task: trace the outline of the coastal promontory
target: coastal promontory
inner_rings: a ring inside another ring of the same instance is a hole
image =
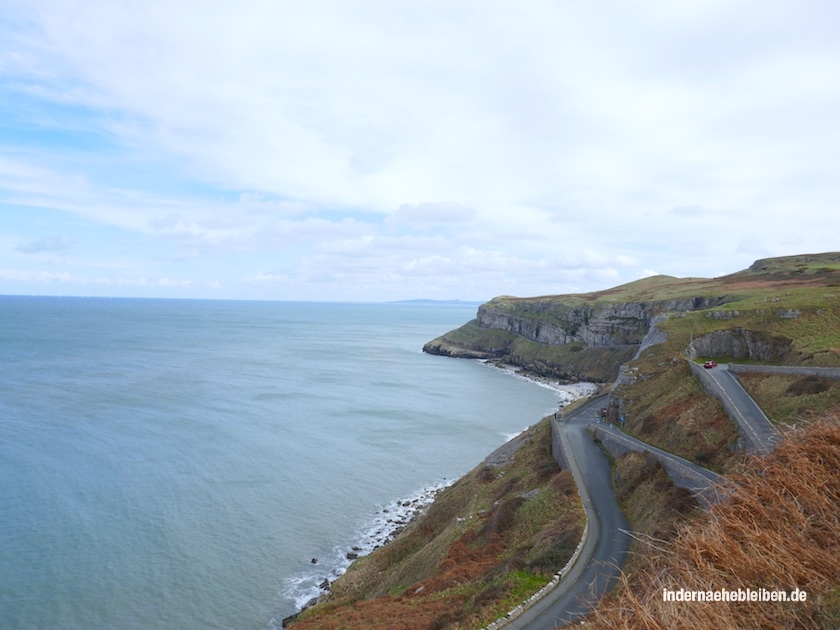
[[[489,359],[521,369],[528,373],[569,381],[613,382],[618,376],[620,367],[638,356],[648,345],[664,339],[661,322],[681,318],[691,321],[697,335],[685,343],[698,353],[730,356],[734,351],[741,358],[766,358],[788,363],[837,364],[837,352],[827,352],[816,358],[796,347],[791,336],[773,333],[778,327],[765,320],[793,321],[822,308],[825,299],[812,294],[811,288],[836,286],[840,253],[759,260],[746,270],[718,278],[680,278],[658,275],[594,293],[526,298],[499,296],[480,306],[474,320],[427,343],[423,349],[428,353],[454,357]],[[796,299],[783,299],[786,293]]]
[[[500,296],[480,306],[473,320],[425,344],[424,351],[435,355],[487,360],[534,377],[566,382],[595,381],[605,396],[540,420],[504,450],[505,457],[490,458],[449,488],[393,542],[354,563],[323,600],[294,621],[298,628],[483,628],[533,595],[564,567],[586,535],[588,525],[571,471],[560,469],[552,451],[552,429],[567,417],[597,408],[591,427],[605,427],[685,460],[725,481],[725,502],[701,506],[684,487],[678,486],[655,457],[639,452],[610,454],[611,484],[634,539],[618,585],[585,619],[594,628],[631,627],[669,628],[689,614],[696,627],[709,630],[728,627],[839,627],[840,539],[840,252],[759,260],[743,271],[712,279],[654,276],[595,293],[524,298]],[[704,362],[710,370],[726,369],[762,410],[780,439],[769,452],[752,455],[725,405],[704,388]],[[662,604],[662,589],[800,589],[808,594],[807,602],[774,606],[754,605]]]

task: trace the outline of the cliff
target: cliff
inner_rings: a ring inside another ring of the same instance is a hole
[[[800,424],[815,414],[840,413],[840,382],[822,382],[818,365],[840,366],[840,253],[760,260],[749,269],[717,279],[680,279],[660,276],[591,294],[529,298],[499,297],[481,306],[474,320],[428,343],[423,350],[436,354],[499,360],[540,374],[576,380],[613,380],[621,365],[623,377],[612,386],[607,419],[627,418],[624,432],[722,474],[745,468],[737,447],[738,433],[718,400],[707,395],[688,367],[685,357],[771,362],[780,365],[813,365],[813,376],[775,374],[741,375],[771,420]],[[428,512],[409,525],[395,541],[356,562],[332,587],[331,595],[299,616],[294,628],[394,628],[397,619],[406,627],[483,627],[541,588],[571,556],[584,528],[583,514],[570,471],[558,472],[552,453],[549,422],[547,418],[507,444],[438,497]],[[692,522],[697,536],[707,541],[708,520],[693,508],[689,493],[674,486],[656,459],[630,453],[615,458],[615,492],[633,530],[649,540],[670,541],[687,533]],[[836,452],[824,467],[827,442],[838,445],[836,424],[811,446],[788,459],[799,466],[815,462],[823,469],[795,471],[804,488],[817,491],[834,478]],[[837,624],[838,605],[833,582],[806,566],[801,575],[817,575],[815,582],[784,581],[806,588],[815,606],[807,612]],[[755,519],[734,519],[736,533],[743,533],[732,549],[771,539],[772,545],[756,546],[751,559],[775,558],[792,534],[776,525],[777,538],[755,537]],[[647,596],[596,610],[596,627],[633,626],[638,603],[656,600]],[[756,497],[765,489],[777,499],[786,479],[785,466],[772,464],[770,484],[763,461],[743,496]],[[650,545],[642,542],[634,550],[642,577],[624,588],[648,588],[651,575],[664,575],[658,562],[675,554],[653,554],[654,565],[645,564]],[[770,528],[792,514],[792,527],[808,534],[797,519],[803,504],[788,492],[789,503],[767,518]],[[762,610],[787,614],[779,628],[797,621],[781,608],[763,606]],[[826,566],[820,545],[811,545],[817,568]],[[748,566],[738,558],[717,573],[731,578],[733,567]],[[766,570],[755,569],[759,584],[766,583]],[[811,437],[799,430],[790,433],[795,440]],[[829,505],[816,516],[838,513]],[[703,627],[737,627],[723,622]],[[714,557],[736,557],[729,551]],[[741,509],[736,516],[755,514]]]
[[[724,296],[696,295],[666,299],[622,300],[615,296],[642,293],[651,287],[672,283],[677,279],[661,276],[625,285],[607,292],[578,295],[540,297],[527,299],[502,296],[480,306],[475,320],[426,344],[423,349],[428,353],[455,357],[493,359],[522,368],[533,373],[572,381],[581,380],[604,382],[615,380],[621,365],[635,356],[655,322],[665,313],[701,310],[723,305],[731,298]]]
[[[792,323],[804,314],[835,306],[829,294],[818,296],[815,292],[840,285],[840,252],[760,260],[744,271],[714,279],[655,276],[595,293],[521,298],[502,295],[480,306],[474,320],[425,344],[424,352],[454,357],[491,359],[519,367],[535,374],[568,380],[614,381],[621,365],[638,356],[643,348],[664,340],[666,333],[654,326],[658,323],[703,311],[710,323],[694,326],[704,336],[693,340],[690,351],[693,356],[729,357],[735,359],[801,363],[835,361],[836,357],[811,357],[802,344],[795,344],[794,336],[775,332],[783,328],[768,320]]]

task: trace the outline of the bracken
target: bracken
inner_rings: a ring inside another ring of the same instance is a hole
[[[790,433],[772,457],[750,459],[746,473],[731,476],[731,498],[683,525],[663,553],[661,543],[654,547],[632,576],[624,576],[622,586],[588,619],[589,627],[666,629],[683,628],[718,630],[725,628],[837,628],[840,623],[840,437],[840,420],[835,416],[818,421],[803,429]],[[804,590],[809,594],[806,602],[776,603],[751,602],[719,603],[664,602],[663,589],[680,590],[757,589]]]

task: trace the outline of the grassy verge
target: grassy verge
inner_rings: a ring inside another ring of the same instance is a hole
[[[823,378],[814,376],[772,375],[757,373],[745,373],[737,376],[744,388],[774,423],[784,426],[793,426],[833,412],[840,413],[840,380]]]

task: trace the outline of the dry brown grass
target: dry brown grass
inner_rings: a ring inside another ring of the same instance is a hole
[[[840,628],[840,418],[833,416],[791,433],[773,456],[749,460],[746,473],[731,476],[732,491],[729,500],[680,527],[673,542],[651,546],[646,560],[633,575],[624,578],[622,587],[591,616],[588,627],[664,629],[684,628],[718,630],[733,628]],[[804,590],[809,594],[806,602],[775,603],[765,602],[713,603],[663,602],[663,589],[680,590],[750,589]]]

